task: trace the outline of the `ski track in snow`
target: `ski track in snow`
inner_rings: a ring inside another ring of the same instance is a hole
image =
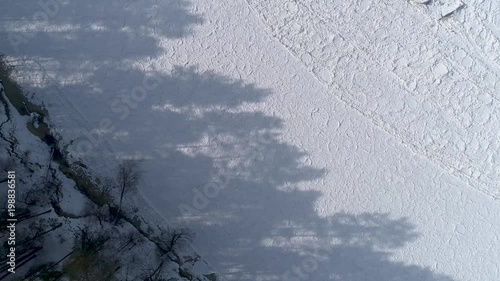
[[[500,19],[492,19],[500,10],[500,6],[494,2],[472,3],[458,16],[441,22],[432,11],[439,11],[439,7],[420,6],[397,0],[380,3],[368,0],[346,3],[326,1],[266,1],[246,0],[265,22],[272,34],[324,84],[336,95],[380,127],[398,139],[414,152],[435,161],[451,173],[466,181],[473,187],[498,200],[500,196],[498,184],[500,177],[500,112],[499,108],[500,86],[500,39],[493,25],[500,26]]]
[[[100,174],[110,174],[116,158],[135,156],[145,158],[147,174],[142,191],[147,202],[170,222],[187,224],[197,232],[195,246],[204,259],[215,267],[224,280],[295,280],[288,275],[298,265],[316,263],[301,280],[319,281],[328,280],[496,281],[499,275],[499,203],[490,199],[497,196],[499,168],[499,31],[499,4],[493,1],[467,1],[465,9],[441,21],[439,5],[421,6],[398,0],[374,1],[260,1],[254,0],[202,2],[148,0],[144,2],[94,1],[64,4],[47,25],[15,20],[40,10],[35,4],[9,4],[9,17],[0,18],[1,29],[11,34],[33,33],[26,44],[6,54],[17,61],[26,59],[16,70],[17,79],[49,107],[51,120],[70,147],[82,139],[81,131],[95,129],[103,118],[111,118],[116,130],[100,130],[104,140],[82,160]],[[231,180],[198,215],[181,216],[178,203],[192,204],[194,188],[200,190],[210,181],[212,172],[224,172]],[[140,84],[146,75],[163,79],[157,89],[121,120],[111,106],[116,99]],[[138,198],[133,205],[145,204]]]

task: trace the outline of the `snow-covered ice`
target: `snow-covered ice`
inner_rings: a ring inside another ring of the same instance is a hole
[[[141,191],[145,199],[168,221],[187,224],[197,233],[194,248],[225,280],[446,280],[495,281],[500,277],[499,203],[500,149],[499,100],[500,80],[500,5],[493,0],[471,0],[449,17],[441,18],[443,9],[454,6],[454,1],[434,1],[430,6],[401,0],[368,1],[281,0],[161,1],[45,1],[46,10],[36,2],[3,1],[7,11],[0,16],[1,43],[8,58],[17,64],[16,79],[48,107],[52,124],[73,152],[97,173],[108,173],[119,157],[144,157],[147,173]]]

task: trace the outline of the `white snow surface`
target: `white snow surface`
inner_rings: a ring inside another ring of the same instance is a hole
[[[3,1],[6,12],[0,16],[1,42],[9,59],[16,64],[15,78],[49,109],[51,122],[78,158],[99,174],[111,174],[118,158],[143,157],[146,174],[140,193],[170,223],[188,224],[197,234],[193,247],[223,280],[401,280],[492,281],[500,279],[500,209],[498,180],[500,175],[500,78],[500,4],[493,0],[467,0],[463,8],[442,19],[442,12],[456,6],[458,1],[435,1],[427,6],[409,1],[239,0],[201,1],[197,0],[81,1],[47,0],[49,11],[35,1]]]

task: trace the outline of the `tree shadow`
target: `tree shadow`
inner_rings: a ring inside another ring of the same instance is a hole
[[[311,273],[315,280],[350,280],[354,281],[369,280],[431,280],[452,281],[453,279],[445,275],[433,273],[430,269],[421,266],[411,265],[391,260],[392,251],[404,246],[418,239],[418,234],[413,226],[406,218],[392,219],[389,214],[377,213],[363,213],[358,215],[339,213],[325,219],[324,225],[329,229],[324,232],[325,236],[321,236],[323,241],[314,245],[316,249],[314,257],[317,261],[318,274]],[[302,263],[303,271],[307,268]],[[329,270],[322,271],[322,267]]]
[[[260,109],[273,92],[214,72],[201,72],[195,67],[175,66],[172,71],[150,69],[141,63],[153,60],[165,52],[160,45],[161,39],[188,37],[192,26],[203,22],[200,16],[190,13],[189,1],[159,1],[149,0],[122,7],[119,1],[103,2],[90,1],[74,3],[62,2],[57,15],[42,25],[23,25],[9,16],[0,16],[5,31],[13,32],[39,47],[20,47],[20,56],[26,56],[28,60],[42,61],[47,79],[55,82],[33,84],[28,88],[49,104],[51,119],[59,128],[66,142],[72,141],[69,148],[95,171],[107,172],[117,159],[142,157],[147,175],[141,189],[149,200],[168,221],[185,224],[197,232],[196,244],[204,258],[213,264],[227,279],[236,280],[448,280],[452,279],[436,274],[424,267],[408,265],[391,260],[391,251],[404,246],[418,238],[416,230],[406,218],[394,219],[387,214],[338,214],[327,218],[319,216],[315,204],[323,192],[303,190],[305,184],[321,180],[327,171],[309,164],[307,152],[283,140],[288,131],[283,120]],[[23,5],[24,14],[34,14],[38,9],[36,5]],[[121,12],[119,17],[110,17],[118,7]]]
[[[74,54],[74,58],[80,60],[87,58],[92,60],[99,59],[99,55],[120,57],[132,55],[153,55],[148,47],[154,47],[159,44],[150,44],[161,37],[170,38],[182,38],[191,33],[194,26],[202,24],[203,20],[200,14],[193,13],[190,0],[148,0],[140,2],[126,2],[115,0],[103,2],[95,1],[76,2],[60,0],[49,1],[29,4],[9,0],[5,5],[6,13],[2,14],[2,31],[8,34],[3,39],[25,38],[29,41],[43,44],[43,48],[29,49],[29,56],[52,57],[57,50],[70,50]],[[126,52],[120,54],[116,51]],[[152,41],[142,41],[147,39]]]
[[[204,23],[201,15],[194,12],[190,0],[148,0],[140,2],[106,1],[81,1],[49,0],[29,4],[12,1],[5,4],[6,12],[0,15],[0,44],[5,54],[13,56],[19,78],[23,84],[36,83],[35,88],[41,86],[54,96],[67,85],[79,85],[86,81],[86,91],[79,90],[78,94],[109,94],[110,87],[100,88],[92,85],[101,83],[108,86],[124,77],[115,75],[137,68],[141,68],[143,64],[167,52],[160,46],[163,41],[179,39],[189,36],[195,27]]]

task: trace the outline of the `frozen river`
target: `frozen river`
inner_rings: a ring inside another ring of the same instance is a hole
[[[15,76],[36,101],[46,104],[52,122],[76,158],[80,158],[98,174],[110,173],[118,158],[143,158],[146,177],[140,190],[145,199],[169,222],[189,225],[197,234],[193,247],[223,280],[263,281],[268,280],[327,280],[496,281],[500,275],[500,194],[499,190],[500,168],[500,4],[494,0],[436,1],[426,5],[403,0],[370,1],[278,0],[188,1],[184,0],[106,1],[6,1],[0,22],[2,52],[17,64]]]

